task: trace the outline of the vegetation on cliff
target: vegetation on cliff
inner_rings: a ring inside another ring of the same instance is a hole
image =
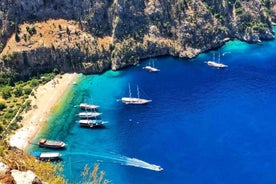
[[[64,184],[67,182],[59,175],[58,174],[62,169],[61,165],[54,165],[49,162],[44,162],[44,163],[36,161],[34,157],[28,155],[23,152],[22,151],[15,148],[11,148],[9,149],[1,150],[0,154],[1,158],[0,161],[6,164],[10,169],[10,170],[14,169],[16,170],[25,171],[30,170],[35,171],[36,174],[42,181],[47,182],[53,184]],[[10,173],[7,173],[5,177],[0,179],[0,183],[8,184],[10,183],[14,183],[14,179],[13,178]],[[3,143],[2,140],[1,143]]]
[[[193,57],[202,52],[222,46],[227,40],[236,38],[244,41],[253,42],[274,38],[272,27],[275,14],[275,0],[248,1],[244,0],[202,0],[198,1],[190,0],[137,0],[133,1],[117,0],[111,1],[103,0],[58,0],[46,1],[10,0],[1,3],[0,16],[1,34],[0,32],[1,69],[5,72],[13,72],[28,77],[38,72],[50,71],[54,68],[66,72],[76,71],[86,73],[99,73],[111,68],[115,70],[138,63],[140,59],[156,56],[169,55],[180,57]],[[23,67],[25,72],[17,72]]]
[[[1,139],[5,140],[9,134],[13,133],[13,131],[17,129],[21,126],[20,122],[22,119],[22,113],[31,109],[32,108],[36,108],[31,106],[31,102],[29,99],[29,95],[35,96],[34,93],[35,89],[40,85],[44,84],[52,79],[55,75],[55,73],[51,73],[40,76],[36,76],[31,79],[27,81],[17,81],[18,79],[13,76],[6,74],[2,73],[0,79],[0,135]],[[6,145],[1,143],[0,150],[1,150],[3,145]]]
[[[19,150],[15,148],[10,147],[7,140],[14,130],[18,129],[21,125],[20,123],[22,119],[22,113],[31,109],[32,108],[36,108],[31,106],[31,101],[29,100],[29,96],[32,95],[34,96],[34,92],[38,85],[43,84],[47,82],[52,79],[55,75],[54,73],[50,73],[39,77],[34,77],[30,80],[26,81],[18,81],[18,78],[10,74],[1,73],[0,82],[0,138],[1,136],[0,145],[0,161],[8,165],[10,170],[14,169],[22,171],[34,170],[39,177],[45,181],[48,181],[52,183],[64,183],[64,179],[61,177],[55,174],[59,167],[51,165],[48,163],[44,164],[42,163],[36,162],[34,158]],[[4,178],[0,178],[0,183],[14,183],[13,178],[9,171]],[[48,174],[48,178],[46,178]]]
[[[42,162],[38,161],[33,157],[28,155],[22,151],[15,148],[8,148],[10,149],[0,150],[0,162],[2,162],[8,166],[9,170],[3,178],[0,178],[0,183],[7,184],[15,183],[14,179],[11,174],[11,170],[27,171],[29,170],[34,171],[36,176],[45,183],[54,184],[62,184],[73,183],[68,181],[62,177],[61,173],[63,169],[62,165],[59,163],[53,164],[50,162]],[[88,165],[85,166],[81,174],[82,180],[75,183],[87,183],[87,184],[91,183],[104,184],[108,183],[104,176],[105,175],[104,171],[100,171],[99,165],[95,164],[93,168],[89,168]],[[1,140],[1,145],[7,144]],[[24,180],[24,178],[21,179]]]

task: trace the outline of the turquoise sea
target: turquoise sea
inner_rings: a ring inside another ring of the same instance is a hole
[[[92,168],[94,163],[100,163],[100,169],[105,171],[105,178],[116,184],[150,184],[155,183],[174,184],[178,183],[193,184],[246,184],[276,184],[276,47],[276,41],[264,42],[260,44],[249,44],[238,41],[231,41],[218,50],[202,54],[193,59],[181,59],[170,57],[155,58],[155,64],[161,71],[157,73],[150,73],[141,68],[149,63],[148,59],[136,66],[119,71],[108,71],[101,75],[82,75],[77,83],[64,97],[60,106],[54,115],[49,118],[49,123],[37,138],[42,137],[61,140],[67,143],[67,148],[61,151],[63,155],[64,174],[71,183],[81,182],[81,173],[86,163]],[[83,102],[101,105],[99,111],[103,113],[102,118],[109,123],[102,129],[92,129],[82,128],[75,122],[79,118],[75,115],[80,111],[77,106]],[[124,96],[128,96],[128,83],[132,88],[132,95],[136,96],[136,84],[141,88],[141,96],[152,99],[152,103],[142,106],[126,105],[117,100]],[[210,67],[204,62],[213,58],[213,53],[221,53],[221,62],[230,66],[225,69],[218,69]],[[153,171],[154,166],[149,164],[159,165],[165,169],[161,172]],[[29,151],[42,150],[36,146],[32,146]]]

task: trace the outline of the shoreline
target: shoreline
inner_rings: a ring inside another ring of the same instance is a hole
[[[73,84],[79,75],[76,73],[66,73],[68,74],[58,75],[53,79],[44,85],[39,86],[35,91],[35,97],[30,95],[32,109],[27,112],[22,114],[23,120],[19,123],[23,126],[16,130],[14,134],[11,135],[9,140],[10,146],[18,148],[26,152],[31,142],[35,137],[42,129],[47,122],[48,117],[52,114],[53,109],[60,100],[64,94]]]

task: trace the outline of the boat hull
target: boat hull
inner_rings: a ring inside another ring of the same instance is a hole
[[[213,61],[209,61],[206,63],[210,66],[218,68],[225,68],[229,66],[221,63],[218,63]]]
[[[94,128],[100,128],[105,126],[103,125],[107,123],[106,122],[101,120],[79,120],[78,122],[81,127]]]
[[[39,140],[38,144],[40,147],[54,149],[61,149],[65,147],[66,145],[64,142],[60,141],[52,140],[48,140],[44,138],[43,138]]]
[[[156,68],[149,66],[145,66],[147,67],[142,68],[150,72],[159,72],[160,70]]]
[[[93,112],[81,112],[83,113],[79,113],[78,116],[81,118],[94,118],[99,116],[103,113]]]
[[[79,105],[82,110],[95,110],[99,108],[99,106],[95,105],[82,103],[82,104]]]
[[[143,99],[139,98],[134,98],[124,97],[120,100],[124,103],[127,104],[142,105],[146,104],[152,101],[152,100]]]
[[[36,159],[43,161],[57,161],[61,160],[61,156],[62,156],[60,153],[56,152],[34,152],[33,151],[32,156],[36,157]]]

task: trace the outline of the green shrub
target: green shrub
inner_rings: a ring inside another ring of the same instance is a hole
[[[31,87],[37,87],[39,84],[38,79],[32,79],[30,82]]]
[[[6,108],[6,103],[4,102],[0,102],[0,111],[1,111]]]
[[[0,134],[2,134],[4,130],[4,126],[1,122],[0,124]]]
[[[11,97],[12,96],[11,93],[11,87],[9,86],[5,86],[2,90],[2,97],[3,99],[7,99]]]
[[[21,116],[17,116],[16,119],[17,122],[21,121],[22,119],[23,121],[23,117]]]
[[[15,97],[19,97],[23,95],[23,88],[20,86],[16,86],[14,90],[14,93]]]
[[[4,114],[4,118],[8,119],[12,119],[15,115],[15,112],[12,111],[12,112],[9,111]]]
[[[11,130],[15,130],[19,128],[19,125],[15,122],[14,122],[10,124],[9,129]]]
[[[32,89],[28,87],[24,88],[24,94],[26,95],[30,95],[32,91]]]
[[[31,110],[32,109],[31,104],[31,100],[27,100],[22,106],[23,109],[25,109],[25,111]]]
[[[236,14],[239,15],[241,15],[243,12],[242,8],[237,8],[236,10]]]

